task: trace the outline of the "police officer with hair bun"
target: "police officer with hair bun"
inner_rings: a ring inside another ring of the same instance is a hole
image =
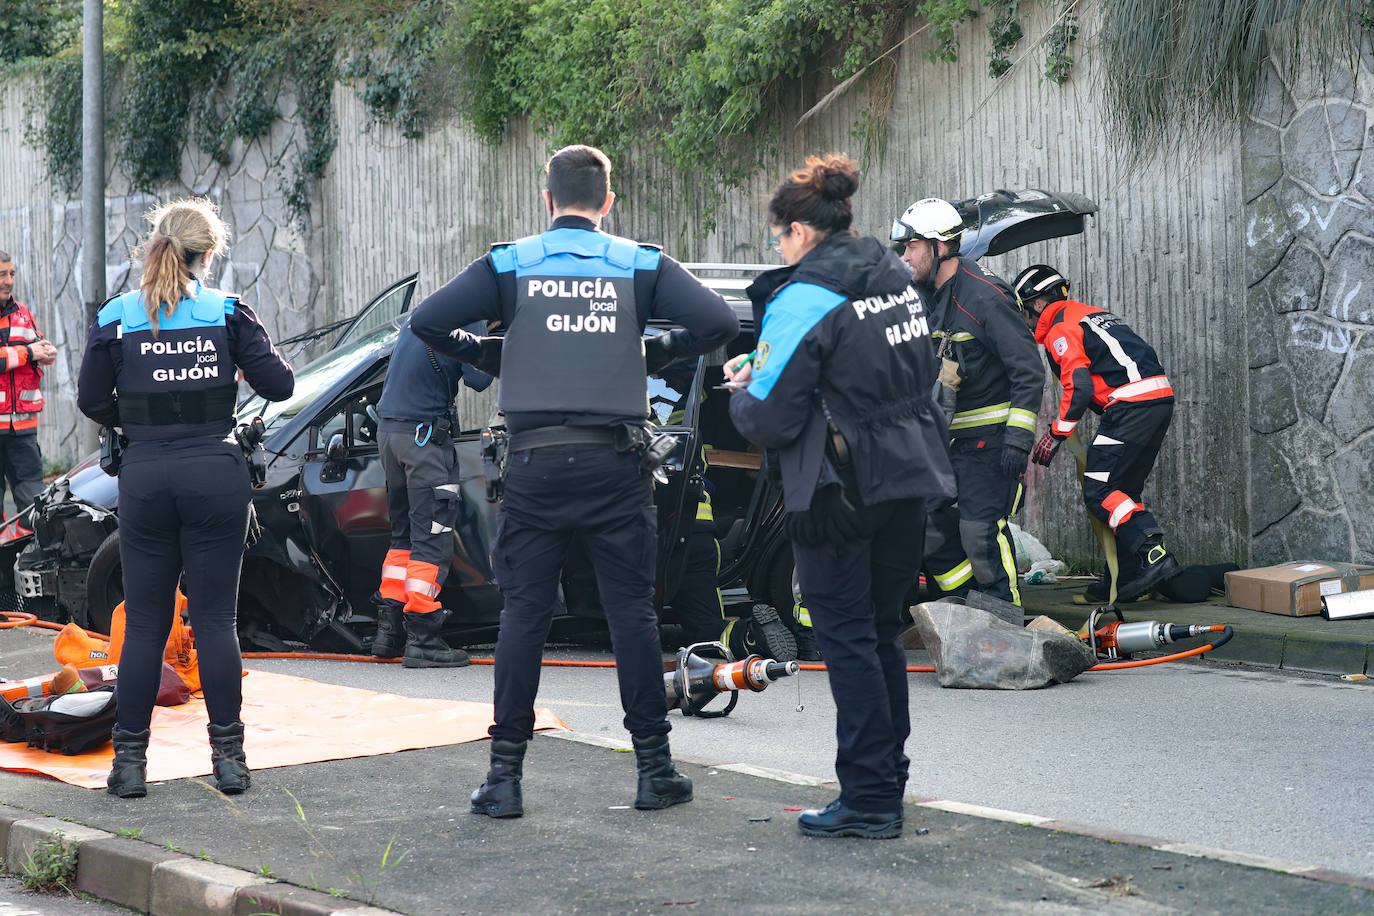
[[[763,273],[747,289],[760,331],[754,356],[727,361],[726,377],[741,385],[731,396],[730,415],[740,433],[761,446],[781,474],[786,518],[800,586],[826,666],[836,709],[838,798],[825,808],[803,811],[797,821],[802,834],[819,837],[895,838],[903,829],[903,799],[909,764],[903,745],[910,732],[905,651],[899,641],[905,599],[921,563],[927,500],[954,495],[954,479],[947,452],[945,424],[931,394],[938,370],[924,301],[901,260],[876,240],[853,235],[851,198],[859,186],[858,164],[843,155],[812,157],[777,186],[768,207],[770,242],[789,266]]]
[[[214,258],[227,250],[228,231],[211,200],[195,198],[168,203],[149,214],[153,228],[140,253],[143,263],[140,289],[107,300],[90,330],[78,382],[78,408],[107,429],[121,428],[129,442],[119,472],[120,549],[127,625],[119,667],[113,764],[106,791],[123,798],[146,796],[146,761],[151,715],[160,680],[164,649],[171,631],[177,583],[183,572],[208,715],[212,765],[217,787],[228,795],[244,792],[251,782],[243,747],[241,658],[236,629],[236,604],[251,492],[249,470],[242,450],[232,437],[239,370],[255,392],[274,402],[289,398],[295,377],[252,310],[235,296],[201,284]]]
[[[553,223],[546,232],[495,247],[418,306],[410,327],[425,344],[500,377],[500,402],[510,435],[505,487],[492,559],[504,599],[496,652],[491,764],[485,783],[472,795],[471,812],[501,819],[523,815],[521,781],[527,742],[531,738],[542,653],[570,540],[579,536],[594,567],[614,650],[625,726],[632,736],[639,777],[635,808],[658,809],[692,800],[692,783],[676,772],[671,759],[654,591],[657,516],[652,501],[652,474],[641,464],[649,409],[646,373],[721,346],[738,334],[738,321],[726,302],[658,249],[604,233],[599,229],[615,198],[609,187],[611,163],[600,149],[580,145],[561,148],[548,160],[544,203]],[[463,329],[477,320],[500,321],[508,328],[504,341],[467,334]],[[651,316],[673,323],[679,328],[644,341],[643,331]]]

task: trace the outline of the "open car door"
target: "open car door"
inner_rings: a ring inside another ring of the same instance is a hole
[[[1097,211],[1096,203],[1081,194],[1033,189],[1014,191],[999,189],[970,200],[952,202],[962,217],[966,226],[960,248],[961,255],[976,260],[986,255],[999,255],[1038,241],[1083,233],[1086,216]]]
[[[326,353],[337,350],[396,320],[409,309],[413,302],[418,273],[413,273],[384,289],[355,315],[279,341],[277,345],[288,361],[296,365],[306,365]]]

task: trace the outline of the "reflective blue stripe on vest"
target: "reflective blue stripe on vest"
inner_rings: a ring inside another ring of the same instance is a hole
[[[224,325],[238,298],[219,290],[197,285],[195,297],[183,298],[171,315],[159,315],[159,328],[167,330],[185,329],[196,326],[211,326]],[[98,324],[105,326],[118,318],[127,332],[150,327],[150,323],[142,290],[134,290],[114,298],[101,309],[97,317]]]
[[[641,246],[631,240],[595,231],[561,228],[494,248],[490,256],[497,273],[515,272],[518,276],[528,274],[537,266],[553,275],[570,277],[587,276],[632,276],[635,270],[652,270],[657,268],[661,255],[659,251]]]
[[[766,307],[755,358],[748,393],[759,400],[765,400],[797,348],[808,333],[837,306],[847,301],[845,296],[817,285],[805,283],[793,283],[784,287]]]

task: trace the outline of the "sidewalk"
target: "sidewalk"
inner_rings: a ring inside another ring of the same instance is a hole
[[[1122,609],[1127,621],[1152,620],[1169,623],[1199,625],[1231,624],[1235,635],[1229,643],[1206,657],[1218,660],[1338,675],[1374,674],[1374,618],[1328,621],[1319,616],[1289,617],[1227,606],[1224,598],[1216,597],[1203,604],[1182,604],[1153,600],[1139,601]],[[1074,579],[1052,584],[1021,585],[1022,597],[1027,616],[1047,615],[1072,631],[1082,627],[1093,607],[1073,604],[1073,594],[1083,591],[1090,579]],[[1177,644],[1177,649],[1187,649],[1206,642],[1201,640]]]
[[[660,912],[671,905],[700,912],[785,913],[846,912],[1010,913],[1068,911],[1268,913],[1374,911],[1374,880],[1291,863],[962,804],[908,797],[905,836],[894,841],[816,840],[798,834],[795,809],[822,806],[834,797],[836,785],[742,765],[678,758],[680,769],[696,783],[695,802],[660,812],[633,811],[634,761],[626,737],[542,732],[532,741],[525,769],[526,817],[502,823],[468,813],[467,794],[486,774],[487,742],[256,771],[251,792],[229,799],[198,778],[153,784],[148,799],[127,800],[33,776],[0,771],[0,846],[8,871],[18,872],[30,852],[59,833],[79,846],[78,890],[140,911],[158,914],[376,914]],[[1143,602],[1127,618],[1182,623],[1231,622],[1238,634],[1217,658],[1343,673],[1365,670],[1374,636],[1374,620],[1329,623],[1318,618],[1286,618],[1227,608],[1224,604],[1180,605]],[[1046,613],[1076,629],[1091,609],[1069,603],[1082,582],[1025,588],[1028,614]]]

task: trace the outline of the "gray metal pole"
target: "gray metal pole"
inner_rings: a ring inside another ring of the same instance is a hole
[[[104,189],[105,167],[103,80],[103,0],[84,0],[83,13],[83,141],[82,148],[83,292],[87,328],[94,322],[97,311],[106,297],[105,262],[106,258]]]

